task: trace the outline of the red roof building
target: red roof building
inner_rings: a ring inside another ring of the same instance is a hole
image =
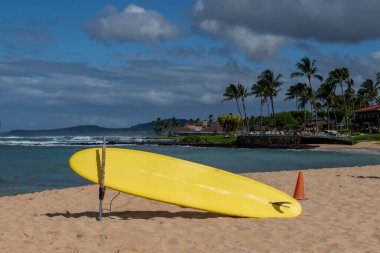
[[[376,106],[372,106],[355,110],[351,111],[354,113],[354,128],[363,132],[377,132],[379,131],[380,121],[380,105],[374,105]]]
[[[184,126],[176,128],[174,131],[175,136],[176,135],[206,135],[219,134],[223,133],[223,128],[216,122],[202,121],[204,122],[190,124],[190,123],[184,125]]]
[[[355,110],[351,111],[354,113],[369,112],[379,111],[380,109],[380,105],[376,105],[368,107]]]

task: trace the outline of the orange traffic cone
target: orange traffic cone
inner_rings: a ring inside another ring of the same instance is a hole
[[[301,200],[304,199],[304,186],[303,177],[303,173],[301,170],[298,175],[298,177],[296,186],[293,199]]]

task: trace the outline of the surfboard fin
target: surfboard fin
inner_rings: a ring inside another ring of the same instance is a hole
[[[286,205],[287,204],[291,204],[291,202],[269,202],[270,204],[275,205],[280,207],[284,207],[289,208],[291,207]]]

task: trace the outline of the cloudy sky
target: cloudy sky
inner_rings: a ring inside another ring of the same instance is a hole
[[[229,83],[242,83],[251,88],[259,73],[268,68],[284,75],[282,91],[275,101],[276,111],[294,109],[294,103],[283,102],[285,89],[296,82],[290,75],[297,61],[306,56],[316,60],[321,74],[325,76],[332,68],[349,67],[357,88],[363,80],[369,78],[373,79],[380,70],[380,0],[233,0],[160,0],[125,1],[57,0],[3,0],[0,9],[0,118],[3,130],[20,129],[50,129],[85,124],[95,124],[107,127],[127,127],[139,123],[148,122],[158,117],[197,118],[207,118],[209,114],[237,113],[234,103],[221,103],[223,91]],[[249,114],[258,115],[259,103],[250,97],[248,107]]]

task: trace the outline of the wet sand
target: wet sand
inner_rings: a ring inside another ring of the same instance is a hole
[[[317,150],[330,151],[338,151],[359,152],[363,152],[380,153],[380,142],[376,141],[363,141],[357,143],[353,145],[349,145],[329,144],[318,144],[318,147],[314,148]]]

